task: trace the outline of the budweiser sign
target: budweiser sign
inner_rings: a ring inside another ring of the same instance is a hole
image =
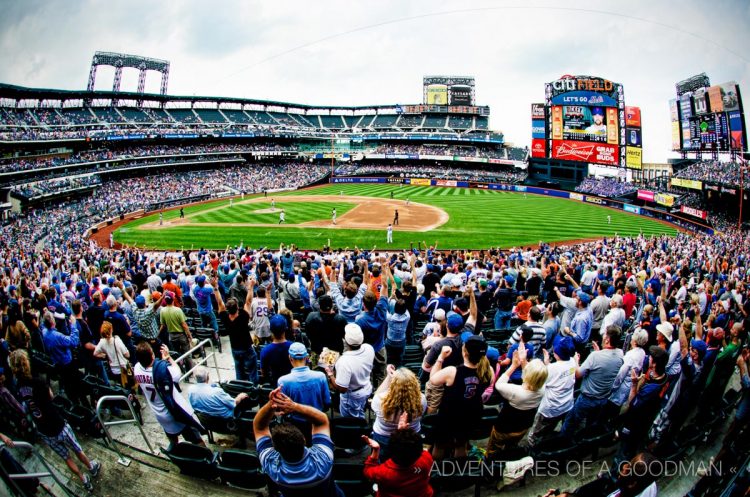
[[[552,155],[555,158],[566,160],[597,163],[609,165],[617,165],[619,157],[618,152],[618,147],[615,145],[564,140],[553,140]]]

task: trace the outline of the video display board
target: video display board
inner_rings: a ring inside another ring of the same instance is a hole
[[[671,123],[672,145],[673,150],[685,152],[711,151],[722,152],[747,150],[747,138],[739,86],[733,81],[712,86],[708,77],[703,74],[676,84],[678,96],[669,102]]]
[[[423,79],[423,86],[424,104],[433,105],[467,106],[470,107],[475,105],[475,81],[474,77],[457,76],[425,76]]]
[[[626,167],[625,103],[622,85],[599,77],[566,75],[555,81],[546,84],[545,92],[547,112],[548,157],[569,160]],[[539,138],[537,126],[532,122],[534,138]],[[636,113],[630,119],[640,122],[640,110]]]

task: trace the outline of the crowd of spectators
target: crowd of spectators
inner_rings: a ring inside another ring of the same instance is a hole
[[[740,164],[733,161],[700,161],[689,165],[675,173],[674,177],[695,180],[711,183],[725,185],[731,187],[737,187],[740,183],[740,172],[742,168]],[[746,184],[750,180],[750,176],[746,169],[744,180]]]
[[[635,192],[637,188],[634,184],[611,178],[598,178],[593,176],[589,176],[582,181],[575,189],[576,192],[586,193],[605,197],[614,198],[628,195]]]
[[[509,149],[504,147],[487,146],[485,147],[470,147],[455,145],[434,145],[412,144],[389,144],[380,144],[373,150],[369,153],[378,154],[409,154],[428,155],[469,157],[503,159],[509,160]]]
[[[31,183],[13,186],[10,190],[27,199],[84,188],[97,186],[101,184],[101,180],[99,176],[95,175],[88,176],[38,181]]]
[[[365,420],[369,397],[376,420],[364,441],[373,451],[364,461],[362,476],[378,484],[380,495],[431,495],[432,461],[470,456],[484,461],[484,482],[515,482],[530,468],[547,447],[572,450],[591,434],[619,433],[612,469],[576,491],[578,495],[658,495],[658,465],[703,438],[723,437],[715,462],[731,464],[747,439],[750,387],[746,325],[750,309],[747,265],[750,241],[735,230],[713,236],[695,235],[619,238],[569,245],[478,252],[442,251],[434,246],[403,252],[325,250],[319,254],[287,247],[257,250],[243,245],[216,252],[148,253],[133,249],[111,250],[56,234],[40,245],[22,236],[0,246],[0,256],[6,269],[0,286],[5,344],[0,357],[6,376],[4,385],[20,406],[51,399],[44,378],[27,366],[29,353],[50,355],[60,379],[54,390],[76,402],[88,402],[79,381],[85,371],[125,385],[123,374],[105,374],[106,349],[131,365],[142,388],[160,388],[162,370],[170,383],[182,373],[168,352],[186,346],[192,334],[182,309],[193,308],[204,324],[229,336],[237,378],[270,385],[268,399],[254,415],[254,439],[262,470],[286,494],[306,489],[316,495],[341,495],[331,473],[336,437],[327,412],[337,394],[340,416]],[[172,451],[179,438],[204,446],[203,427],[195,411],[230,420],[246,398],[232,398],[208,384],[208,373],[200,367],[186,397],[172,387],[159,393],[174,400],[169,410],[146,394],[142,402],[152,408]],[[56,407],[37,414],[41,442],[71,462],[70,447],[84,467],[68,464],[86,489],[94,487],[100,463],[90,460]],[[36,214],[38,225],[68,223],[69,210],[58,209]],[[157,189],[185,190],[196,178],[175,176],[157,184]],[[142,196],[150,182],[122,184],[132,196]],[[645,462],[651,469],[627,478],[627,467]],[[416,363],[404,364],[415,348],[425,350]],[[102,202],[115,204],[123,193],[113,190]],[[429,450],[425,450],[419,432],[428,433]],[[737,367],[740,387],[730,386]],[[270,429],[273,416],[281,416],[281,423]],[[494,412],[489,426],[482,420]]]
[[[0,173],[52,168],[50,167],[66,166],[92,162],[105,163],[126,160],[130,161],[142,158],[169,156],[202,156],[208,154],[224,154],[233,152],[242,153],[257,151],[267,152],[272,151],[296,151],[297,147],[292,144],[286,145],[257,143],[249,145],[241,144],[228,144],[214,143],[201,145],[182,145],[178,146],[162,145],[127,147],[115,149],[105,148],[62,155],[24,158],[20,157],[0,159]]]
[[[2,227],[0,238],[0,249],[15,248],[32,250],[38,246],[46,249],[60,251],[79,248],[85,245],[84,234],[87,229],[99,222],[127,213],[146,208],[151,204],[195,196],[216,194],[223,192],[238,193],[243,192],[250,193],[281,188],[296,188],[318,181],[328,172],[327,167],[295,163],[272,165],[235,166],[216,170],[204,170],[155,175],[109,181],[100,184],[92,196],[72,202],[65,202],[27,211]]]
[[[338,166],[335,171],[336,176],[361,176],[382,175],[441,179],[493,183],[519,183],[525,180],[527,176],[527,171],[518,169],[498,169],[494,170],[476,169],[465,169],[456,167],[440,166],[420,166],[377,164],[369,164],[353,163]]]

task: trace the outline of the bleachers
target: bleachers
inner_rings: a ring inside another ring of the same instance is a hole
[[[145,123],[152,122],[152,119],[145,113],[141,110],[136,108],[121,108],[120,111],[127,121],[131,121],[139,123]]]
[[[377,129],[380,128],[391,128],[395,126],[395,124],[399,117],[398,115],[377,115],[370,126]]]
[[[453,116],[449,116],[448,127],[454,129],[459,130],[463,130],[470,129],[473,123],[473,119],[469,117],[463,116],[455,116],[451,115]]]
[[[446,116],[441,116],[427,115],[422,126],[422,127],[426,129],[441,129],[445,128],[446,122],[447,121]]]
[[[273,125],[277,123],[269,113],[260,111],[245,111],[257,124],[264,125]]]
[[[214,109],[195,109],[202,122],[207,123],[227,123],[227,121],[218,110]]]
[[[331,129],[341,129],[345,127],[345,124],[341,115],[332,115],[330,116],[320,116],[320,120],[323,127]]]
[[[231,122],[239,124],[244,124],[253,123],[249,116],[240,110],[233,110],[235,109],[229,110],[225,109],[221,111]]]
[[[489,121],[488,117],[482,116],[478,116],[476,117],[475,118],[475,128],[481,130],[488,130],[489,128]]]
[[[416,116],[410,116],[402,115],[398,121],[396,125],[400,128],[409,129],[416,128],[422,124],[423,116],[420,115]]]
[[[180,122],[184,124],[191,124],[199,122],[197,115],[193,111],[192,109],[167,109],[167,111],[172,117],[175,121]]]
[[[107,123],[120,123],[125,121],[115,108],[109,107],[102,108],[94,108],[92,109],[99,119],[101,121]]]

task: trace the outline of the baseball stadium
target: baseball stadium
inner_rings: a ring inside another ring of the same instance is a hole
[[[85,89],[39,86],[31,70],[24,85],[0,82],[0,496],[236,495],[349,497],[462,496],[735,497],[750,489],[750,344],[750,251],[746,222],[747,136],[739,82],[712,83],[707,74],[677,74],[663,95],[664,134],[672,140],[669,160],[655,164],[644,160],[654,109],[630,100],[630,89],[605,75],[565,74],[524,82],[535,90],[523,136],[508,136],[495,125],[505,110],[480,100],[498,81],[478,83],[473,75],[427,75],[397,95],[422,94],[413,103],[317,104],[314,91],[302,102],[193,93],[193,87],[170,91],[171,61],[127,53],[94,51]],[[357,34],[355,28],[308,45]],[[305,44],[257,63],[306,49]]]

